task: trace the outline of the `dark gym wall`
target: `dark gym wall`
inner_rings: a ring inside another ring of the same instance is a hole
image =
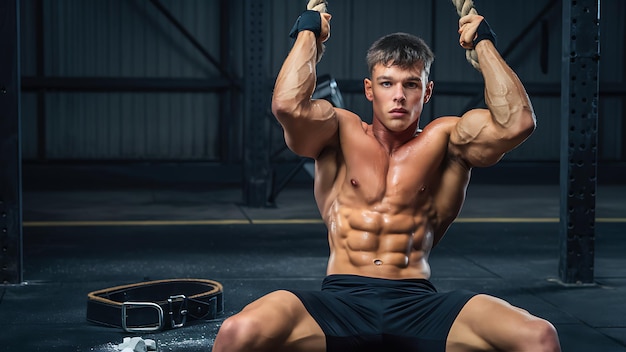
[[[145,159],[176,159],[197,160],[216,159],[219,106],[218,94],[208,93],[167,91],[151,92],[136,88],[123,89],[131,91],[89,91],[100,80],[110,78],[125,78],[131,85],[141,78],[208,78],[218,76],[220,72],[204,59],[148,0],[108,0],[104,1],[53,0],[49,1],[22,1],[22,28],[23,76],[38,78],[88,78],[81,87],[69,92],[64,88],[49,90],[43,100],[37,100],[38,92],[28,91],[23,95],[23,153],[25,159],[42,158],[49,160],[78,159],[130,160]],[[213,11],[209,5],[219,1],[170,1],[164,3],[208,51],[219,54],[219,11]],[[28,89],[29,80],[24,80],[24,88]],[[60,85],[72,83],[60,80]],[[43,18],[37,18],[40,10]]]
[[[239,95],[232,108],[224,110],[224,85],[217,84],[226,76],[196,48],[150,0],[21,0],[23,93],[22,100],[23,159],[28,162],[103,161],[177,161],[242,162],[242,110],[237,109],[247,97]],[[366,49],[373,40],[386,33],[404,31],[420,35],[433,47],[436,57],[431,76],[435,83],[435,92],[422,117],[422,125],[441,115],[457,115],[474,106],[481,93],[481,77],[466,61],[456,33],[458,17],[451,1],[429,0],[391,0],[383,2],[371,0],[330,0],[332,35],[317,73],[330,73],[339,83],[347,107],[369,120],[371,108],[360,92],[362,79],[367,75],[364,59]],[[507,161],[555,162],[559,159],[561,27],[561,1],[474,0],[478,11],[486,17],[498,35],[499,47],[528,88],[538,119],[538,129],[528,142],[505,157]],[[624,161],[624,47],[626,3],[620,0],[602,0],[601,4],[600,131],[600,161]],[[160,4],[218,61],[243,85],[243,60],[246,48],[243,44],[243,0],[159,0]],[[292,42],[286,35],[307,1],[276,0],[267,2],[270,9],[265,29],[269,58],[267,95],[269,104],[271,85]],[[281,133],[275,125],[270,139],[280,151]],[[149,86],[156,79],[170,79],[151,90]],[[269,111],[259,112],[259,118],[271,118]],[[114,79],[118,86],[105,79]]]

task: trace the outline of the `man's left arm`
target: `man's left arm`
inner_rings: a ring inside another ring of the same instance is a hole
[[[469,15],[461,18],[459,22],[460,45],[466,49],[473,48],[476,52],[485,84],[485,99],[488,109],[473,109],[464,114],[451,134],[450,143],[457,148],[462,158],[471,166],[489,166],[500,160],[505,153],[515,148],[531,135],[536,125],[536,121],[532,105],[523,85],[514,71],[509,67],[495,47],[495,36],[482,16],[478,15]]]

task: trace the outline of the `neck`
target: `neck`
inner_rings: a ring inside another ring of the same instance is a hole
[[[406,129],[402,131],[392,131],[387,128],[376,119],[373,120],[372,127],[373,135],[378,141],[387,151],[388,153],[392,153],[394,150],[403,145],[413,138],[416,134],[418,129],[418,121],[416,121],[412,124]]]

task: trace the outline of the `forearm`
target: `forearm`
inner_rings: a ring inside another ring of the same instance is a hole
[[[290,149],[297,154],[315,159],[325,147],[335,142],[338,123],[335,111],[331,103],[323,99],[311,101],[316,83],[316,62],[319,57],[318,51],[321,46],[321,42],[312,31],[304,30],[297,34],[296,40],[282,67],[276,80],[272,101],[272,112],[284,128],[285,141]]]
[[[533,131],[535,124],[535,117],[530,100],[523,85],[516,74],[506,63],[497,51],[491,41],[487,40],[482,40],[476,45],[475,49],[478,55],[481,71],[483,75],[485,84],[485,101],[495,123],[500,126],[506,128],[513,128]]]
[[[286,59],[279,73],[275,84],[272,102],[272,110],[277,118],[282,121],[283,116],[287,116],[294,117],[302,115],[303,110],[309,109],[311,103],[310,99],[315,88],[316,80],[316,72],[317,42],[316,38],[313,32],[309,31],[301,31],[298,35],[293,47]]]

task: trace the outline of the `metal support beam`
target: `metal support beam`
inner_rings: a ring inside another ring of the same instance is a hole
[[[237,94],[241,85],[239,78],[233,84],[225,77],[193,78],[105,77],[64,77],[22,76],[21,83],[23,92],[53,91],[62,92],[211,92],[225,92],[234,90]],[[445,81],[437,81],[437,96],[473,96],[484,90],[484,83]],[[546,97],[557,97],[561,95],[561,85],[557,83],[531,83],[524,83],[528,95]],[[601,82],[599,94],[604,97],[621,97],[626,96],[626,84],[619,82]],[[362,79],[337,79],[337,86],[343,94],[364,94]],[[272,90],[272,84],[267,83],[266,92]]]
[[[243,188],[245,205],[256,207],[269,206],[268,201],[271,189],[271,178],[269,128],[270,119],[266,116],[269,106],[271,92],[268,88],[268,62],[266,46],[267,37],[265,33],[267,3],[263,0],[244,0],[244,44],[245,50],[244,73],[245,80],[244,97],[245,101],[244,126],[244,183]]]
[[[5,0],[0,3],[0,74],[0,283],[7,284],[18,284],[23,281],[22,270],[23,264],[22,251],[22,213],[21,190],[21,160],[20,137],[20,52],[19,29],[19,0]]]
[[[219,121],[220,135],[219,139],[220,151],[220,160],[226,164],[232,164],[235,160],[239,160],[241,156],[242,145],[241,138],[241,110],[237,104],[241,94],[238,84],[233,84],[229,89],[222,91],[220,99],[220,112]],[[230,0],[219,0],[220,14],[220,62],[223,69],[233,77],[235,58],[234,60],[232,46],[233,40],[232,15],[235,11],[233,8],[234,2]]]
[[[195,78],[165,78],[131,77],[43,77],[23,76],[21,82],[23,91],[43,91],[90,92],[217,92],[224,91],[233,87],[233,84],[238,85],[237,81],[234,82],[225,77]]]
[[[159,0],[150,0],[153,5],[169,20],[171,24],[175,26],[179,31],[202,55],[218,69],[223,76],[228,78],[232,81],[234,81],[234,78],[230,76],[230,74],[208,51],[183,25]]]
[[[564,0],[562,12],[563,19],[562,86],[560,181],[561,192],[560,219],[560,251],[559,272],[560,280],[566,284],[592,284],[594,279],[595,202],[597,179],[597,141],[599,82],[599,0]]]
[[[35,48],[36,66],[36,75],[39,77],[45,77],[46,73],[45,64],[46,60],[45,49],[45,33],[43,0],[35,0],[34,4],[35,8],[35,38],[36,44]],[[45,89],[40,89],[36,90],[36,105],[37,127],[37,159],[44,162],[47,158],[47,128],[46,107],[47,99]],[[22,89],[24,89],[24,83],[22,77]]]

